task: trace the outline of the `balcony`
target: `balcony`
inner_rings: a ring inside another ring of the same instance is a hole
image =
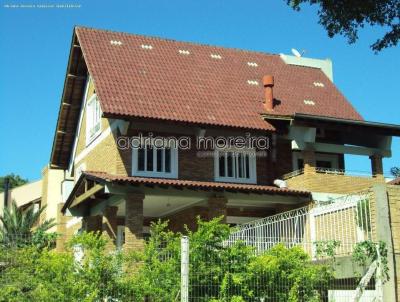
[[[311,169],[300,169],[284,175],[283,178],[287,183],[289,188],[306,190],[314,192],[344,194],[348,194],[370,188],[373,184],[386,182],[382,175],[374,175],[369,173],[349,171],[338,169],[332,169],[315,167]]]

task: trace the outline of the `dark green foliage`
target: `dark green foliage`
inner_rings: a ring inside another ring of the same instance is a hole
[[[8,178],[9,180],[9,189],[11,189],[25,184],[29,182],[28,181],[27,179],[24,179],[18,175],[11,173],[11,174],[4,176],[0,177],[0,193],[4,191],[4,188],[5,178]]]
[[[181,234],[167,231],[167,223],[161,221],[152,225],[150,238],[142,252],[123,253],[119,252],[106,252],[107,240],[98,234],[90,233],[83,233],[74,237],[68,244],[68,250],[62,253],[58,253],[45,247],[34,244],[19,246],[0,245],[0,302],[7,301],[84,301],[88,302],[103,301],[138,301],[167,302],[180,300],[180,242]],[[272,301],[298,302],[303,301],[320,301],[326,294],[328,284],[332,277],[332,267],[326,264],[313,264],[307,254],[300,248],[287,248],[282,245],[278,245],[262,255],[256,256],[253,249],[240,242],[230,245],[226,244],[230,231],[228,226],[220,223],[221,218],[206,222],[198,220],[198,230],[194,232],[186,231],[190,244],[189,296],[197,301],[231,302],[258,301],[263,297],[265,302]]]
[[[44,206],[36,212],[32,206],[25,210],[18,208],[17,204],[13,201],[10,207],[5,208],[2,216],[0,216],[0,242],[6,242],[20,245],[27,241],[35,240],[37,245],[39,240],[51,239],[52,234],[49,239],[48,235],[44,233],[55,225],[54,219],[46,220],[42,223],[39,223],[39,219],[45,208]]]
[[[358,30],[368,24],[372,26],[377,25],[384,27],[387,31],[384,35],[370,46],[376,53],[385,48],[396,46],[400,38],[400,0],[286,0],[288,4],[296,10],[300,10],[300,6],[305,3],[319,6],[318,14],[319,18],[319,22],[326,30],[330,38],[338,34],[346,37],[349,43],[354,43],[358,38]]]
[[[4,248],[0,257],[0,262],[4,263],[4,268],[0,275],[0,301],[28,302],[45,301],[91,302],[100,301],[143,301],[143,297],[138,289],[142,285],[135,278],[136,274],[127,274],[123,265],[125,261],[124,256],[120,253],[108,253],[105,248],[107,240],[99,235],[91,233],[84,233],[73,238],[69,244],[70,248],[66,252],[60,253],[47,249],[38,249],[34,246],[26,246],[22,248]],[[77,262],[74,255],[78,247],[84,249],[84,257]]]
[[[396,177],[400,177],[400,168],[398,167],[392,167],[390,171],[393,176]]]
[[[359,243],[355,247],[353,253],[353,260],[360,265],[363,266],[369,265],[373,261],[377,260],[378,256],[377,248],[378,249],[381,257],[382,271],[384,278],[383,283],[389,279],[389,271],[387,258],[388,254],[386,243],[381,241],[379,243],[375,243],[371,240],[367,240]]]
[[[289,249],[279,244],[274,247],[263,255],[254,259],[250,265],[249,271],[253,274],[254,278],[258,279],[261,275],[263,279],[261,283],[262,291],[266,301],[289,301],[293,302],[308,301],[320,301],[326,295],[329,283],[333,278],[333,271],[330,265],[316,264],[312,263],[309,257],[300,247],[296,247]]]
[[[314,243],[316,250],[316,254],[317,258],[322,258],[320,259],[329,258],[333,260],[336,254],[336,249],[341,245],[340,241],[336,240],[324,240],[322,241],[318,241],[314,242]]]

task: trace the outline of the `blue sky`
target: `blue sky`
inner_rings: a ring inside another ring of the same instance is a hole
[[[400,124],[400,47],[385,50],[377,56],[368,47],[384,31],[379,28],[367,28],[361,31],[359,41],[353,45],[348,45],[343,37],[328,38],[323,28],[319,25],[315,7],[306,7],[299,13],[295,12],[286,5],[286,0],[265,1],[239,0],[223,1],[219,0],[187,1],[178,0],[146,1],[129,0],[125,1],[86,0],[66,1],[1,1],[0,13],[0,82],[1,122],[0,175],[13,172],[32,180],[40,178],[41,169],[48,163],[63,85],[73,26],[80,25],[210,44],[276,53],[289,53],[292,47],[307,51],[306,56],[333,59],[334,82],[366,120]],[[5,4],[20,4],[25,3],[63,3],[80,4],[80,8],[73,9],[39,8],[6,8]],[[347,169],[357,171],[370,171],[369,160],[364,157],[352,157],[347,163]],[[396,138],[393,143],[393,157],[383,162],[387,173],[392,165],[400,165],[400,141]]]

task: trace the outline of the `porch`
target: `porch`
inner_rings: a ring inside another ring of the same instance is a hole
[[[76,184],[70,196],[64,205],[62,211],[67,215],[82,217],[82,229],[89,231],[100,231],[109,238],[112,244],[109,248],[141,249],[143,245],[143,240],[150,235],[150,224],[160,219],[169,221],[169,228],[174,231],[184,231],[184,224],[193,231],[196,227],[196,221],[198,216],[207,221],[215,217],[224,216],[224,222],[233,225],[242,224],[257,219],[270,216],[306,205],[312,200],[308,192],[297,190],[282,189],[270,186],[178,180],[119,176],[96,172],[84,172]]]

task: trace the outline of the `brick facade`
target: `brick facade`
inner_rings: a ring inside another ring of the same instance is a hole
[[[75,168],[79,167],[83,163],[87,171],[100,171],[120,175],[131,175],[132,167],[132,149],[119,149],[116,142],[117,138],[120,134],[118,129],[116,129],[95,146],[85,157],[75,164]],[[214,158],[211,156],[200,157],[197,153],[199,151],[212,151],[210,150],[197,150],[195,145],[196,139],[194,136],[190,136],[192,141],[192,148],[188,150],[179,150],[178,159],[178,175],[179,179],[188,180],[214,181]],[[257,184],[270,185],[277,176],[274,169],[277,165],[273,163],[270,157],[270,152],[267,152],[268,156],[264,157],[263,156],[257,157],[256,167],[257,173]],[[85,140],[85,116],[84,116],[78,145],[84,146]],[[179,137],[182,134],[172,133],[156,133],[152,132],[154,136],[170,137],[169,136]],[[132,130],[127,133],[128,138],[134,136],[140,132],[144,135],[148,135],[148,131]],[[102,119],[102,129],[104,130],[110,127],[110,121],[107,119]],[[79,157],[80,152],[78,147],[77,154]],[[239,131],[236,135],[243,135]],[[290,152],[289,149],[284,152]],[[290,168],[291,166],[291,158],[290,160]]]
[[[109,239],[108,246],[107,244],[107,249],[111,250],[115,249],[116,242],[117,236],[117,213],[118,209],[117,207],[109,206],[110,207],[106,207],[103,211],[102,222],[102,234]]]
[[[207,207],[201,206],[194,206],[189,208],[188,208],[167,216],[167,217],[162,218],[169,221],[169,229],[175,232],[182,232],[186,229],[184,227],[185,225],[191,230],[197,230],[197,216],[204,220],[208,218],[208,211]]]
[[[373,184],[378,183],[383,183],[384,180],[382,178],[372,177],[362,177],[337,174],[314,173],[308,174],[304,173],[297,176],[292,177],[286,180],[289,188],[296,189],[306,190],[314,192],[334,193],[341,194],[347,194],[351,193],[356,192],[370,188]]]
[[[143,212],[143,206],[144,194],[128,194],[125,199],[125,239],[124,250],[133,250],[142,249],[144,244],[143,239],[143,225],[144,221]]]
[[[208,206],[208,219],[213,219],[213,218],[222,216],[224,217],[222,221],[223,222],[227,221],[226,220],[227,212],[227,199],[224,197],[210,197],[207,202]]]

